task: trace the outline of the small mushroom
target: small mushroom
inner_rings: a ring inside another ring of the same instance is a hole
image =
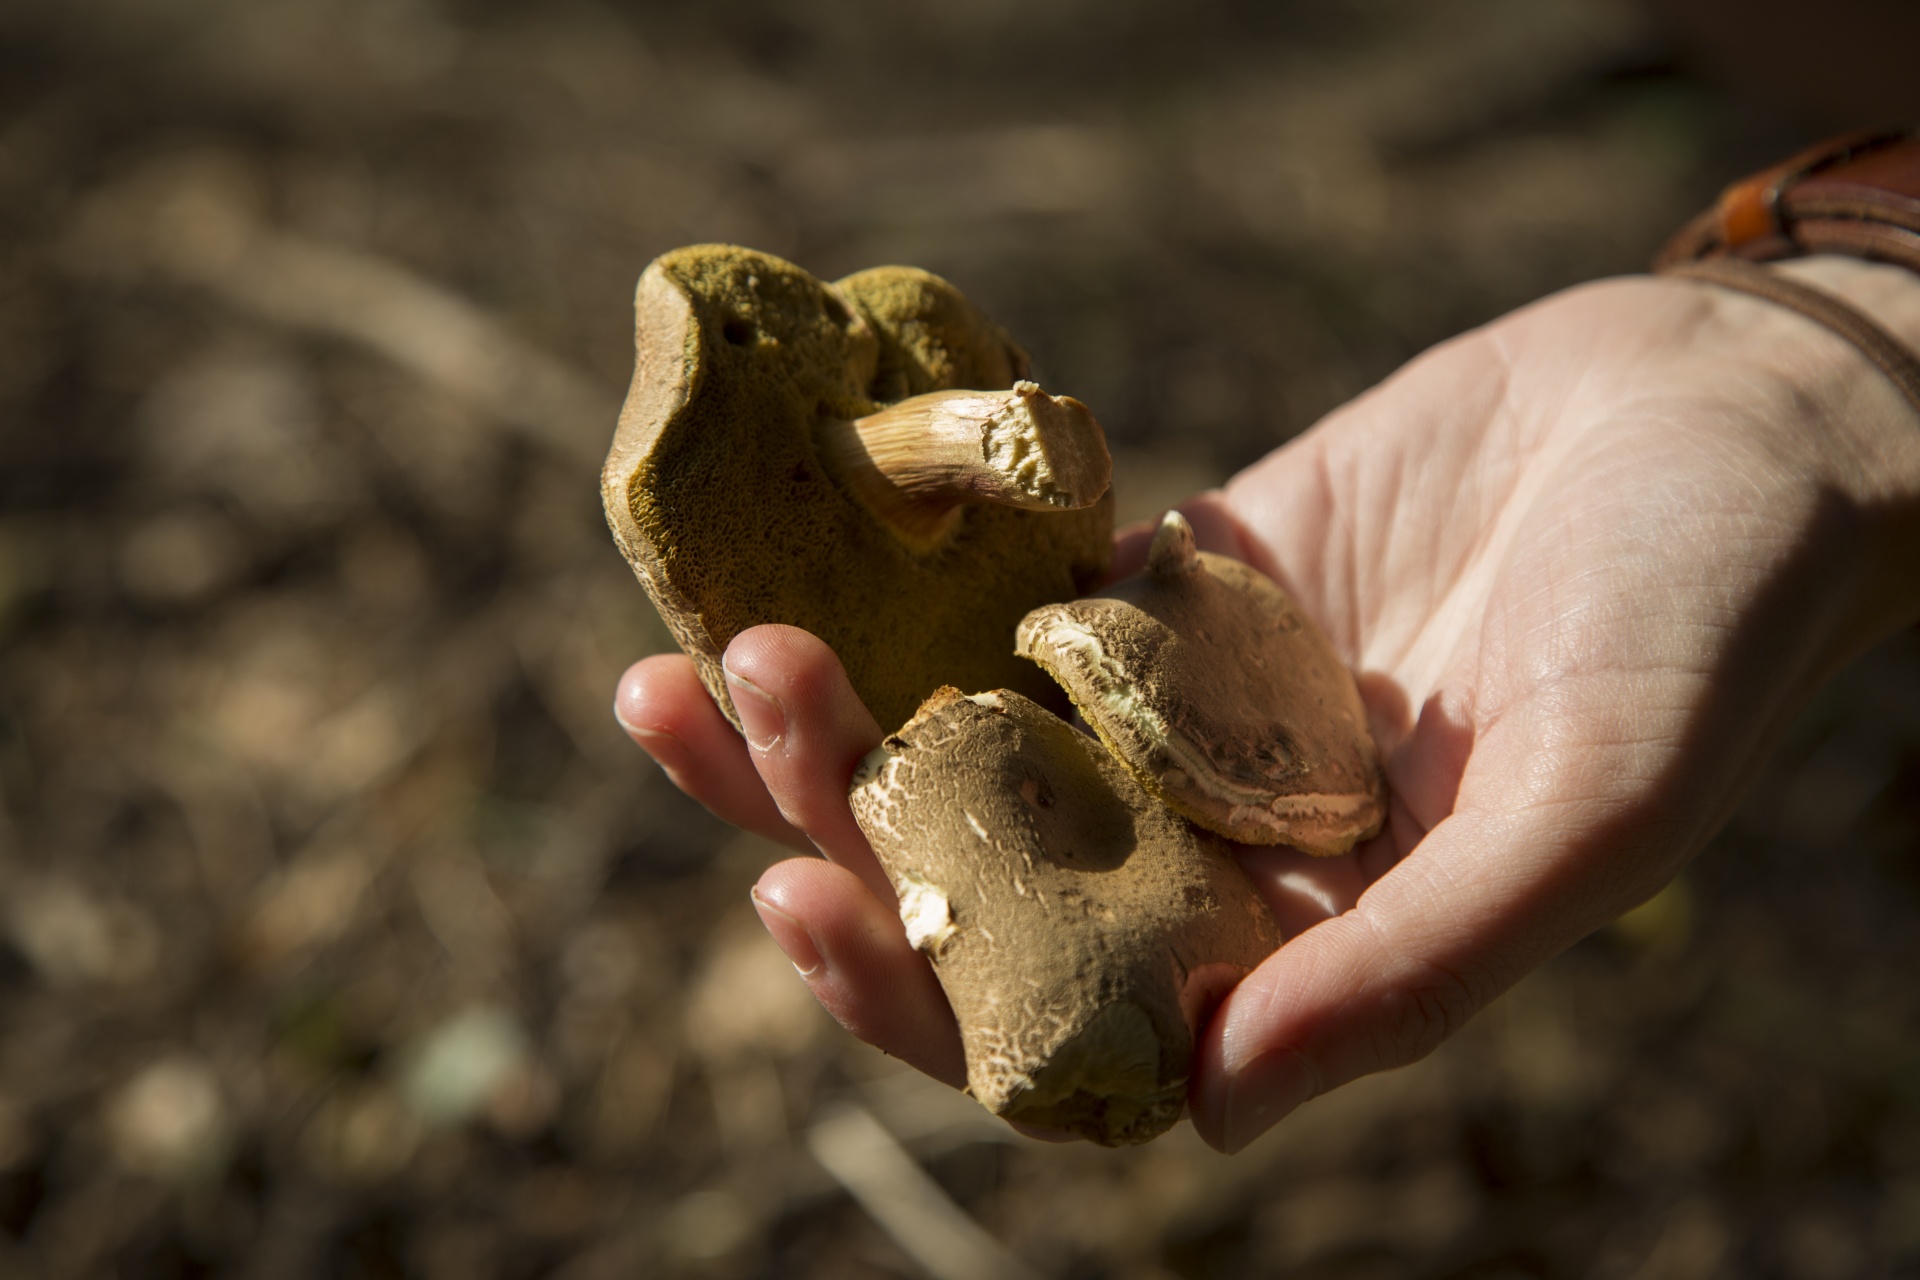
[[[857,691],[881,723],[900,723],[939,684],[1010,688],[1065,709],[1058,689],[1012,653],[1013,626],[1032,607],[1076,595],[1103,574],[1110,556],[1109,460],[1098,424],[1079,401],[1048,396],[1028,380],[1026,355],[945,280],[907,267],[878,268],[827,285],[781,259],[729,245],[680,248],[651,263],[636,288],[636,371],[602,478],[604,505],[617,542],[718,704],[738,724],[724,684],[720,658],[734,634],[758,623],[787,622],[819,635],[839,654]]]
[[[1098,743],[1019,694],[1004,690],[970,696],[945,687],[860,764],[849,791],[853,811],[896,889],[909,939],[930,957],[960,1023],[972,1096],[1009,1121],[1072,1133],[1109,1146],[1146,1142],[1176,1122],[1185,1098],[1195,1033],[1219,995],[1274,950],[1281,938],[1271,914],[1220,838],[1187,824],[1146,793]]]
[[[1147,571],[1094,595],[1033,610],[1018,626],[1017,647],[1062,683],[1086,720],[1147,789],[1169,806],[1215,832],[1252,844],[1289,844],[1313,855],[1340,855],[1378,832],[1385,816],[1385,785],[1354,679],[1321,632],[1270,579],[1238,561],[1196,550],[1191,527],[1178,512],[1169,512],[1153,537]]]

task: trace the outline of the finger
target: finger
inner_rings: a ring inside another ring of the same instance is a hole
[[[852,815],[847,796],[850,780],[861,759],[882,741],[880,729],[851,686],[837,657],[825,643],[802,629],[783,625],[762,625],[736,634],[723,659],[729,691],[744,727],[751,759],[780,814],[830,859],[856,872],[883,903],[893,901],[893,891]]]
[[[652,656],[629,667],[619,683],[615,701],[615,718],[634,741],[649,753],[676,786],[725,821],[795,849],[811,852],[812,842],[782,816],[754,766],[745,741],[723,715],[700,680],[693,662],[682,654]]]
[[[1510,809],[1465,808],[1439,823],[1420,844],[1363,893],[1353,909],[1295,935],[1230,993],[1204,1034],[1191,1097],[1196,1130],[1222,1151],[1238,1150],[1312,1096],[1367,1074],[1418,1061],[1520,976],[1651,893],[1677,860],[1648,821],[1607,823],[1598,804],[1582,805],[1558,802]]]
[[[1492,993],[1463,960],[1408,936],[1404,926],[1405,903],[1393,901],[1397,877],[1391,872],[1352,909],[1293,936],[1227,995],[1203,1035],[1190,1102],[1196,1130],[1214,1147],[1229,1153],[1239,1150],[1310,1098],[1364,1074],[1417,1060],[1469,1018]],[[1473,904],[1429,901],[1427,907],[1454,913],[1473,910]],[[1423,849],[1394,870],[1406,877]],[[1431,839],[1443,839],[1444,825]]]
[[[801,858],[781,862],[764,872],[753,891],[753,901],[764,923],[827,1011],[857,1037],[958,1089],[965,1084],[964,1054],[952,1011],[927,959],[909,945],[890,896],[885,904],[851,871],[816,859]]]
[[[1248,558],[1239,521],[1229,508],[1221,491],[1211,490],[1194,496],[1177,506],[1194,530],[1196,547],[1245,562]],[[1144,570],[1152,538],[1160,523],[1160,516],[1150,520],[1135,522],[1116,532],[1113,558],[1107,581],[1118,581]]]

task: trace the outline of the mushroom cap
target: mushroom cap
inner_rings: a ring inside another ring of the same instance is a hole
[[[1185,1100],[1195,1027],[1221,993],[1273,951],[1281,939],[1271,914],[1221,839],[1184,822],[1149,795],[1091,738],[1017,693],[1003,690],[968,697],[951,688],[938,691],[917,715],[861,763],[849,792],[854,813],[897,891],[911,941],[929,955],[961,1026],[970,1095],[1007,1120],[1072,1133],[1109,1146],[1145,1142],[1174,1124]]]
[[[719,661],[732,636],[759,623],[783,622],[809,629],[838,652],[858,693],[882,723],[899,723],[942,682],[1014,687],[1044,701],[1060,696],[1039,673],[1012,656],[1013,627],[1035,605],[1070,597],[1103,574],[1110,556],[1111,496],[1082,511],[1038,512],[986,505],[966,506],[941,545],[917,550],[904,544],[823,465],[816,437],[822,419],[861,419],[893,400],[941,388],[1007,388],[1026,373],[1026,356],[952,286],[923,270],[883,266],[828,285],[777,257],[732,246],[704,244],[670,252],[649,265],[636,290],[636,369],[601,481],[605,508],[616,540],[714,698],[737,726]]]
[[[1378,832],[1384,819],[1386,787],[1354,679],[1323,634],[1275,583],[1244,563],[1195,549],[1191,529],[1178,512],[1170,512],[1156,534],[1147,571],[1080,600],[1040,607],[1023,619],[1017,631],[1018,652],[1038,663],[1064,686],[1088,723],[1147,789],[1172,808],[1215,832],[1249,844],[1288,844],[1314,855],[1341,854]]]

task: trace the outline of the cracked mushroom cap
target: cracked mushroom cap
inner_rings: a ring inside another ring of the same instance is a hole
[[[1051,683],[1012,654],[1013,626],[1035,605],[1071,597],[1103,573],[1110,557],[1111,501],[1099,466],[1056,469],[1089,489],[1066,511],[1056,493],[983,495],[978,475],[955,482],[972,490],[941,506],[919,489],[896,490],[876,469],[890,463],[857,424],[880,419],[931,431],[970,421],[984,431],[1005,420],[988,411],[888,414],[895,402],[948,389],[987,388],[1016,409],[1036,404],[1093,438],[1097,463],[1106,457],[1097,426],[1077,402],[1011,389],[1026,373],[1025,355],[952,286],[925,271],[879,267],[827,285],[779,258],[732,246],[708,245],[675,250],[648,266],[636,293],[636,371],[602,478],[604,505],[616,540],[717,703],[738,724],[722,675],[720,656],[734,634],[756,624],[781,621],[813,631],[839,654],[858,693],[881,723],[898,724],[941,683],[1010,687],[1064,707]],[[1028,482],[1040,471],[1001,439]]]
[[[1213,831],[1253,844],[1288,844],[1314,855],[1339,855],[1379,831],[1387,792],[1354,679],[1324,636],[1273,581],[1237,560],[1196,550],[1191,528],[1178,512],[1169,512],[1155,536],[1145,572],[1089,597],[1035,609],[1017,628],[1018,651],[1038,663],[1063,685],[1089,724],[1146,788],[1169,806]]]
[[[1073,1133],[1108,1146],[1145,1142],[1174,1124],[1185,1101],[1195,1028],[1219,995],[1274,950],[1281,937],[1268,909],[1220,839],[1185,822],[1147,794],[1097,742],[1017,693],[1003,690],[968,697],[951,688],[939,690],[911,720],[863,761],[849,791],[854,814],[896,889],[910,940],[930,957],[961,1026],[971,1096],[1009,1121]]]

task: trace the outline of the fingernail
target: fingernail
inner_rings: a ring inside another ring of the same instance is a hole
[[[740,718],[745,735],[751,747],[764,753],[778,745],[784,733],[786,719],[784,709],[775,697],[750,681],[728,670],[725,677],[734,706]]]
[[[672,772],[683,769],[689,759],[685,744],[675,735],[665,730],[650,728],[631,723],[621,717],[617,702],[614,716],[625,732],[637,742],[665,770]]]
[[[798,919],[761,897],[756,887],[750,890],[750,900],[770,934],[803,978],[811,978],[822,969],[824,962],[809,933]]]
[[[645,726],[641,725],[635,713],[643,709],[646,701],[639,694],[639,685],[623,680],[612,704],[613,715],[617,723],[629,733],[648,732]],[[631,708],[625,706],[629,702],[635,705]]]
[[[1313,1096],[1317,1088],[1314,1072],[1305,1059],[1295,1053],[1284,1051],[1255,1058],[1227,1081],[1223,1121],[1223,1149],[1229,1154],[1237,1153]]]

